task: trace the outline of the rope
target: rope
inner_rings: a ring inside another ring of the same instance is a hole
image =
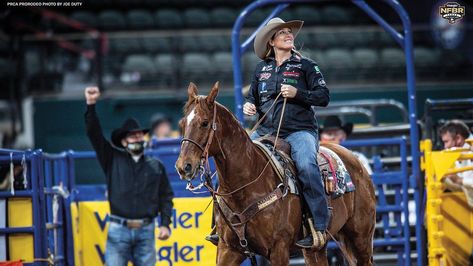
[[[256,182],[260,179],[270,162],[270,160],[268,160],[268,161],[261,172],[259,176],[254,180],[231,192],[227,193],[223,193],[215,192],[216,195],[221,196],[228,196],[233,194],[243,189]],[[281,126],[282,124],[284,114],[287,101],[287,98],[284,98],[284,99],[281,116],[280,118],[276,136],[274,143],[273,149],[275,149],[279,135]],[[283,92],[280,92],[273,103],[270,108],[265,114],[263,117],[270,111],[276,101],[282,93]],[[260,119],[261,120],[257,122],[259,122],[262,120]]]
[[[21,161],[21,165],[23,172],[23,181],[24,189],[28,189],[28,185],[27,172],[27,167],[29,166],[27,166],[25,154],[24,153]]]
[[[343,256],[350,266],[351,265],[355,265],[354,261],[351,258],[348,254],[348,253],[345,247],[338,241],[335,238],[329,231],[330,230],[326,230],[327,233],[335,243],[342,253]]]
[[[274,101],[271,105],[267,112],[260,118],[250,131],[249,134],[251,136],[253,132],[254,132],[264,119],[269,112],[274,106],[278,99],[282,94],[282,92],[280,92],[277,96]]]
[[[11,195],[15,195],[14,184],[14,167],[13,158],[13,154],[11,151],[10,156],[10,189]]]

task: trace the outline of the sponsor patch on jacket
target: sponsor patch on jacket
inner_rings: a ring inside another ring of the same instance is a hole
[[[315,65],[317,66],[314,66],[314,70],[315,70],[317,74],[321,72],[320,71],[319,66]]]
[[[287,78],[283,78],[283,83],[286,84],[296,84],[299,82],[295,79]]]
[[[259,80],[259,81],[263,81],[269,79],[271,77],[271,73],[265,72],[264,73],[260,73]]]
[[[321,86],[326,86],[326,83],[324,79],[322,78],[321,78],[318,80],[318,84]]]
[[[298,78],[300,75],[300,73],[296,72],[283,72],[283,76],[294,77]]]
[[[261,70],[262,71],[272,71],[273,69],[273,65],[266,65],[268,66],[264,66]]]
[[[301,69],[302,67],[302,63],[298,63],[300,64],[287,64],[285,68],[287,69],[285,70],[290,70],[292,68],[297,68]]]
[[[266,86],[266,82],[261,82],[260,81],[259,86],[258,90],[259,88],[259,93],[263,93],[267,92]]]

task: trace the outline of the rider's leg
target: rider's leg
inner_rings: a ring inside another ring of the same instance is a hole
[[[317,163],[318,139],[311,133],[307,131],[299,131],[289,135],[285,140],[291,145],[291,153],[292,157],[295,162],[298,173],[298,177],[302,186],[302,192],[313,218],[313,229],[312,235],[298,241],[296,244],[301,247],[312,247],[320,248],[324,246],[326,239],[325,230],[327,229],[329,220],[329,214],[327,202],[319,169]]]

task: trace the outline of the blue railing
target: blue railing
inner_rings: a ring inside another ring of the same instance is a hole
[[[388,32],[405,51],[407,81],[410,133],[410,144],[412,160],[412,176],[410,185],[416,190],[415,196],[416,204],[416,214],[421,215],[421,197],[419,190],[422,186],[423,182],[420,175],[419,159],[420,155],[419,146],[419,134],[417,124],[417,112],[416,99],[415,76],[413,53],[413,42],[410,18],[404,8],[395,0],[385,0],[383,1],[393,8],[401,19],[403,27],[403,34],[399,33],[363,0],[352,0],[353,3],[359,7]],[[241,60],[242,56],[254,39],[257,31],[271,19],[285,9],[289,4],[312,3],[322,2],[319,0],[259,0],[250,4],[245,8],[242,11],[234,24],[232,32],[232,48],[234,83],[235,105],[235,115],[243,124],[244,118],[242,110],[243,102],[242,88],[243,84],[241,66]],[[256,31],[240,45],[240,32],[244,22],[251,12],[260,7],[267,5],[277,5],[273,11],[261,24]],[[416,228],[417,250],[418,257],[417,262],[418,265],[424,265],[424,251],[425,249],[422,225],[418,222]]]

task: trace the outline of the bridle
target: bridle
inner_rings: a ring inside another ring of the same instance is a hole
[[[202,183],[198,188],[202,187],[204,181],[202,176],[206,176],[205,181],[210,182],[210,172],[211,174],[210,167],[208,158],[209,156],[209,150],[214,138],[217,128],[216,119],[217,107],[217,103],[214,103],[213,112],[213,117],[211,125],[209,129],[210,130],[205,147],[204,147],[196,141],[192,139],[183,137],[181,140],[181,147],[184,142],[189,142],[193,144],[199,148],[202,152],[200,160],[198,169],[201,174],[201,179]],[[188,183],[188,189],[193,190],[190,186],[190,180]],[[225,157],[219,141],[218,142],[223,155]],[[196,173],[195,171],[193,177],[194,177]]]
[[[208,161],[210,145],[211,145],[214,137],[216,138],[220,149],[224,158],[225,156],[219,140],[215,135],[217,128],[216,121],[217,103],[214,103],[212,123],[209,130],[210,130],[205,147],[194,140],[189,138],[181,138],[181,147],[184,142],[190,142],[199,148],[202,152],[198,169],[201,175],[201,183],[198,187],[193,187],[188,180],[187,189],[196,194],[206,192],[195,192],[204,186],[208,189],[212,196],[214,204],[223,216],[225,222],[238,237],[241,248],[243,248],[244,253],[250,260],[252,265],[256,265],[255,253],[249,249],[245,234],[247,222],[255,215],[259,212],[287,195],[289,189],[288,184],[286,179],[271,192],[264,197],[254,202],[247,207],[240,213],[235,213],[226,203],[222,198],[231,195],[257,182],[262,177],[270,162],[268,161],[258,176],[258,177],[246,184],[228,193],[222,193],[215,190],[212,184],[212,178],[215,174],[211,174],[210,166]],[[281,115],[277,132],[275,143],[273,148],[275,148],[279,134],[280,129],[282,122],[283,115]],[[284,114],[286,99],[284,99],[282,114]],[[233,218],[237,218],[238,222],[234,223]],[[195,171],[192,177],[194,177],[197,171]],[[280,92],[276,100],[281,94]]]

